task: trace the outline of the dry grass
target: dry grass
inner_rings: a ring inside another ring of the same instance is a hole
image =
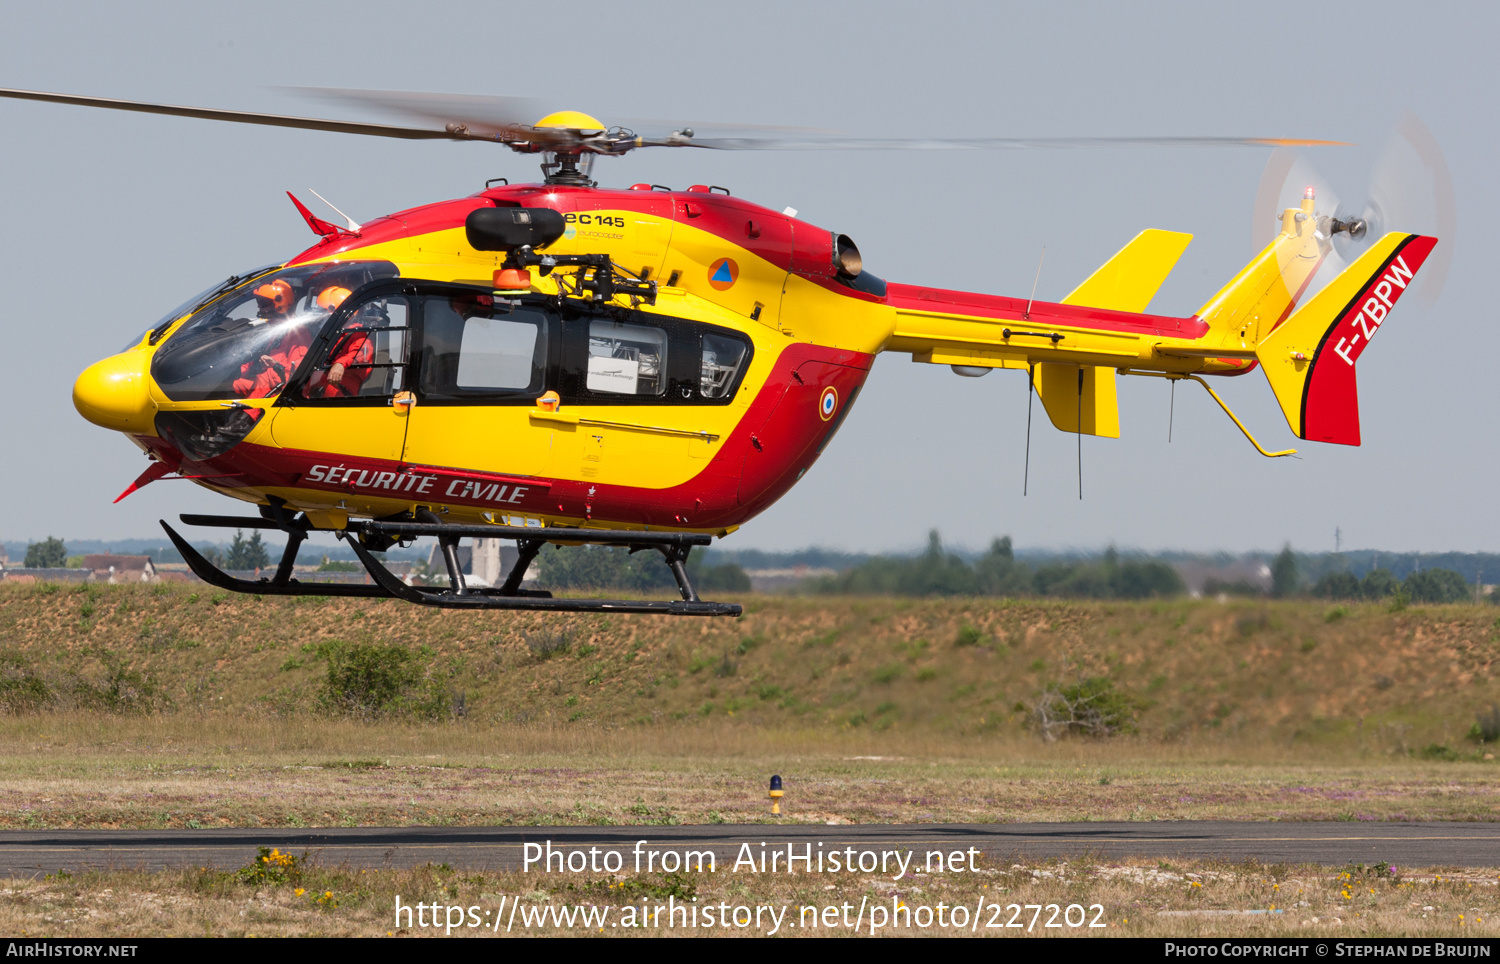
[[[728,722],[755,727],[833,733],[855,729],[934,738],[1026,736],[1027,709],[1046,687],[1104,675],[1138,704],[1138,732],[1148,740],[1252,747],[1324,745],[1367,753],[1406,754],[1436,744],[1464,754],[1475,749],[1462,740],[1479,713],[1500,702],[1496,609],[1471,606],[1416,608],[1393,614],[1373,605],[1346,607],[1301,601],[1096,603],[1047,601],[751,598],[739,620],[455,612],[373,601],[242,597],[186,588],[0,586],[0,651],[17,655],[53,681],[103,678],[106,652],[154,679],[177,713],[240,718],[306,713],[326,670],[314,647],[332,641],[431,647],[434,671],[463,703],[469,722],[659,728],[663,740],[672,723]],[[549,639],[567,647],[546,659],[537,655]]]
[[[674,620],[635,616],[460,613],[369,601],[236,597],[183,587],[0,587],[0,652],[48,681],[58,698],[51,709],[0,716],[0,827],[128,827],[709,822],[760,820],[768,774],[787,777],[792,819],[849,822],[1123,819],[1496,819],[1498,781],[1486,747],[1463,739],[1477,713],[1500,701],[1495,609],[1459,606],[1400,611],[1299,602],[1093,603],[752,598],[742,620]],[[314,697],[326,670],[315,649],[332,641],[430,647],[433,670],[464,704],[466,715],[432,723],[334,718],[316,713]],[[1028,726],[1025,709],[1047,685],[1104,675],[1137,704],[1135,735],[1045,744]],[[99,692],[121,667],[156,686],[155,711],[111,714],[77,707],[78,680]]]
[[[919,874],[899,880],[855,874],[741,874],[655,875],[472,873],[440,866],[364,872],[307,865],[282,883],[246,883],[232,871],[204,868],[148,873],[119,870],[0,882],[0,933],[64,937],[241,936],[446,936],[449,906],[455,909],[453,937],[555,934],[624,936],[713,935],[763,936],[772,928],[770,912],[748,927],[666,928],[667,909],[647,927],[613,927],[631,914],[697,898],[696,907],[750,908],[739,919],[748,921],[757,905],[782,913],[781,936],[852,934],[858,908],[865,907],[859,934],[869,934],[873,907],[917,914],[912,926],[886,927],[884,935],[1247,937],[1358,938],[1383,936],[1493,938],[1500,932],[1500,904],[1495,871],[1398,868],[1396,877],[1359,867],[1336,873],[1320,867],[1196,862],[1106,864],[1085,860],[1007,864],[972,874]],[[557,927],[552,914],[577,908],[609,908],[604,926]],[[437,928],[394,918],[397,896],[403,904],[441,904]],[[848,926],[812,928],[803,907],[838,908],[828,920],[844,920],[846,904]],[[547,914],[548,926],[524,926],[525,917]],[[963,908],[964,927],[953,926],[953,907]],[[1094,928],[1066,926],[1068,920],[1106,925]],[[937,926],[939,903],[947,926]],[[522,914],[509,916],[518,899]],[[976,928],[974,908],[983,908]]]
[[[1297,602],[1082,603],[752,598],[740,621],[454,613],[363,601],[254,599],[172,587],[0,587],[0,654],[49,683],[56,698],[48,709],[0,716],[0,827],[150,827],[753,822],[764,818],[767,775],[786,777],[788,821],[901,822],[1116,819],[1496,819],[1499,782],[1487,747],[1463,740],[1476,715],[1500,701],[1495,610],[1469,606],[1388,611]],[[752,878],[724,873],[676,881],[475,874],[437,867],[369,872],[311,866],[287,884],[249,884],[222,868],[146,873],[123,869],[0,884],[0,932],[68,936],[244,934],[371,935],[395,933],[394,899],[493,909],[625,905],[675,894],[740,905],[818,904],[999,905],[1002,924],[1012,904],[1101,905],[1106,929],[978,928],[980,934],[1196,936],[1492,936],[1497,893],[1491,872],[1335,879],[1326,869],[1195,863],[1106,865],[1085,860],[996,867],[986,874],[890,880],[809,875]],[[326,670],[316,647],[334,641],[431,648],[431,668],[466,711],[441,722],[335,718],[316,712],[314,698]],[[1135,735],[1045,743],[1027,725],[1026,710],[1047,687],[1103,675],[1136,704]],[[125,713],[86,708],[113,675],[129,682]]]
[[[786,778],[786,820],[821,823],[1209,819],[1493,820],[1500,811],[1500,787],[1493,764],[1422,761],[1376,754],[1356,762],[1322,748],[1287,758],[1283,747],[1188,746],[1138,740],[1044,744],[1032,738],[910,736],[894,732],[761,730],[718,720],[692,729],[637,727],[612,730],[496,724],[370,724],[312,719],[236,721],[219,715],[137,717],[60,713],[0,719],[0,827],[96,827],[619,824],[750,822],[766,819],[765,787],[771,772]]]

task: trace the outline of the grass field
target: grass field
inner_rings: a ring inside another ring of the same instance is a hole
[[[1499,630],[1494,608],[1335,606],[1305,601],[1103,603],[751,597],[740,620],[457,613],[367,601],[238,597],[185,587],[0,587],[0,827],[173,827],[467,824],[666,824],[767,821],[766,781],[773,772],[786,778],[785,820],[820,823],[1123,819],[1496,820],[1500,778],[1491,745],[1468,736],[1497,722]],[[309,864],[276,881],[214,867],[155,873],[118,870],[0,882],[0,932],[55,936],[185,934],[435,935],[444,929],[396,926],[393,899],[523,911],[513,934],[557,930],[524,922],[547,908],[656,906],[669,897],[792,908],[817,905],[983,906],[985,921],[971,935],[1491,936],[1500,909],[1494,872],[1399,868],[1398,872],[1192,862],[1104,864],[1084,859],[903,882],[798,875],[751,882],[732,877],[568,879],[423,868],[364,873]],[[1114,736],[1044,739],[1035,711],[1080,685],[1112,706]],[[1015,928],[1010,903],[1087,910],[1104,928],[1049,928],[1024,909]],[[958,932],[951,920],[887,933]]]
[[[1103,677],[1132,702],[1138,735],[1151,743],[1338,747],[1341,753],[1384,755],[1421,753],[1483,757],[1465,738],[1479,715],[1500,701],[1500,621],[1491,607],[1415,607],[1395,614],[1377,606],[1183,600],[1135,603],[751,597],[740,619],[673,619],[651,616],[478,613],[424,609],[392,602],[244,597],[178,587],[0,587],[0,682],[30,673],[47,684],[62,707],[81,681],[97,705],[236,719],[293,717],[315,711],[330,642],[427,649],[426,675],[458,704],[464,724],[549,724],[586,729],[732,723],[735,727],[983,738],[1027,736],[1028,710],[1045,688]]]
[[[784,821],[827,823],[1198,819],[1493,820],[1500,811],[1500,783],[1493,764],[1382,758],[1363,763],[1249,752],[1236,758],[1222,751],[1125,742],[929,739],[858,734],[773,733],[713,725],[686,732],[468,725],[372,725],[343,722],[196,720],[186,716],[140,719],[41,715],[6,721],[0,732],[0,827],[254,827],[563,824],[634,825],[770,821],[765,790],[772,772],[785,778]]]
[[[164,587],[0,588],[0,678],[14,710],[0,719],[0,827],[132,827],[731,822],[765,819],[764,785],[772,772],[788,779],[787,819],[825,822],[1128,819],[1496,819],[1500,778],[1488,746],[1465,736],[1500,695],[1493,667],[1498,638],[1493,608],[1344,608],[1303,601],[1107,603],[752,598],[741,620],[675,620],[647,617],[468,614],[365,601],[254,599]],[[331,643],[405,647],[441,701],[438,719],[342,713],[324,701]],[[1107,678],[1134,718],[1134,733],[1044,741],[1031,720],[1041,693],[1083,678]]]
[[[1008,937],[1293,937],[1329,940],[1391,936],[1493,939],[1500,930],[1500,898],[1493,869],[1449,873],[1445,868],[1325,867],[1197,862],[1103,864],[1092,860],[1015,864],[974,874],[919,874],[902,879],[816,872],[755,878],[730,873],[639,876],[477,873],[430,865],[412,870],[358,871],[303,863],[277,854],[270,865],[232,869],[194,868],[156,873],[104,871],[0,883],[0,930],[10,935],[89,936],[620,936],[862,936],[876,934]],[[424,913],[395,917],[398,897],[405,908],[422,902]],[[675,903],[678,924],[667,926]]]

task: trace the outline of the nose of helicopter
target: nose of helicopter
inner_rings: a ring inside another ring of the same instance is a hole
[[[148,376],[149,352],[130,351],[104,359],[87,368],[77,379],[73,388],[73,401],[76,409],[87,420],[102,427],[123,432],[152,432],[156,407],[150,398]]]

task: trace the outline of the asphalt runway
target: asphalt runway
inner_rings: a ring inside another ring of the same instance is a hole
[[[1500,867],[1500,823],[1257,823],[1186,821],[1152,822],[910,825],[715,825],[660,827],[461,827],[282,829],[219,829],[144,831],[78,830],[0,831],[0,876],[19,877],[88,868],[155,869],[197,866],[225,869],[247,865],[261,846],[309,854],[322,865],[358,868],[408,867],[431,863],[478,870],[522,869],[525,844],[550,844],[555,851],[619,850],[629,871],[639,842],[642,853],[712,849],[720,872],[731,867],[747,843],[753,855],[794,844],[795,853],[842,850],[911,850],[919,862],[930,852],[979,851],[979,867],[1007,867],[1011,858],[1056,858],[1091,854],[1101,859],[1146,858],[1213,858],[1339,865],[1388,861],[1401,866]]]

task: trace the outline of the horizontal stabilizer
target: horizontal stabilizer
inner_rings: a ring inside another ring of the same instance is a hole
[[[1062,300],[1061,304],[1143,313],[1193,238],[1191,234],[1154,229],[1143,231]]]
[[[1293,432],[1302,439],[1357,446],[1361,443],[1355,363],[1437,243],[1436,238],[1394,232],[1387,234],[1256,346],[1256,354]]]
[[[1051,421],[1060,431],[1114,438],[1119,438],[1119,420],[1116,387],[1116,369],[1108,367],[1083,366],[1046,362],[1035,365],[1035,386]]]

